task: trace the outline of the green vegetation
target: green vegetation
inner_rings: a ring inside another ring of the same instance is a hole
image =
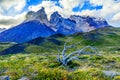
[[[0,51],[4,50],[15,44],[16,43],[0,43]]]
[[[61,42],[60,46],[51,42],[47,41],[39,45],[24,43],[25,47],[24,51],[17,54],[12,54],[0,56],[0,76],[5,75],[10,76],[10,79],[13,80],[17,80],[22,77],[25,76],[29,78],[31,80],[111,80],[111,77],[105,76],[106,75],[102,72],[103,70],[110,71],[115,71],[120,72],[120,43],[119,45],[120,39],[120,28],[110,28],[106,29],[102,29],[88,33],[82,34],[75,34],[70,36],[60,37],[54,38],[57,40]],[[79,60],[74,60],[69,63],[68,66],[63,66],[58,62],[56,58],[58,54],[58,48],[61,52],[62,51],[64,42],[67,42],[65,41],[69,41],[68,46],[77,42],[81,42],[81,43],[76,45],[76,48],[70,49],[67,52],[67,54],[78,49],[80,49],[88,45],[92,46],[96,48],[98,52],[97,54],[85,55],[78,56]],[[0,44],[0,51],[4,50],[13,45],[14,44],[2,44],[4,43]],[[120,76],[118,75],[112,78],[114,80],[120,80]]]
[[[27,76],[29,78],[33,80],[40,80],[38,79],[45,80],[89,80],[109,80],[109,78],[104,75],[99,68],[101,67],[97,66],[95,67],[91,65],[94,65],[98,62],[94,63],[95,64],[89,62],[89,64],[85,60],[85,64],[82,63],[84,63],[83,60],[78,61],[74,61],[68,66],[63,66],[56,61],[56,56],[51,55],[47,55],[39,54],[41,55],[35,54],[15,54],[17,55],[12,55],[4,56],[0,57],[0,75],[6,75],[10,76],[11,80],[16,80],[23,76]],[[87,57],[90,58],[90,57],[91,56]]]
[[[113,79],[116,80],[120,80],[120,76],[117,76]]]

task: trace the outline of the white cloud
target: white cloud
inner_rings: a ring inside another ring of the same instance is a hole
[[[74,7],[75,7],[79,6],[77,5],[82,6],[85,0],[74,0],[76,1],[72,0],[61,0],[60,3],[60,4],[63,8],[62,7],[62,12],[60,12],[64,14],[63,15],[67,16],[71,15],[73,11],[72,11]]]
[[[17,3],[15,6],[15,10],[19,11],[23,9],[26,4],[26,0],[14,0],[18,2]]]
[[[108,22],[109,24],[115,26],[119,26],[120,28],[120,0],[115,0],[117,1],[113,0],[79,0],[73,1],[75,0],[68,0],[70,1],[66,0],[62,0],[61,3],[61,4],[63,7],[62,12],[64,13],[62,14],[71,15],[71,14],[78,15],[83,15],[81,16],[85,15],[83,16],[87,15],[92,16],[105,18]],[[84,3],[84,1],[90,1],[91,4],[95,6],[103,5],[101,6],[103,6],[102,9],[96,10],[84,10],[80,12],[73,12],[72,9],[76,6],[80,4],[80,7],[82,7]]]
[[[26,4],[26,0],[0,0],[0,5],[1,9],[6,10],[6,11],[10,9],[12,9],[16,11],[19,11],[23,9]]]
[[[115,14],[111,20],[114,21],[119,21],[120,23],[120,12],[119,12]]]
[[[110,21],[112,23],[110,24],[118,27],[120,27],[120,12],[119,12],[115,14]]]
[[[8,28],[14,25],[16,25],[23,21],[24,19],[24,15],[25,17],[26,12],[21,13],[22,9],[24,8],[26,4],[26,0],[0,0],[0,28],[3,27]]]
[[[108,22],[109,24],[117,27],[120,27],[120,16],[119,18],[120,12],[119,14],[120,10],[120,1],[118,0],[119,1],[111,0],[90,0],[90,4],[91,3],[96,6],[97,5],[101,5],[104,7],[102,9],[96,10],[82,10],[84,11],[77,13],[73,13],[76,14],[83,15],[87,15],[92,16],[105,18]]]
[[[3,11],[1,7],[0,8],[0,13],[4,12]]]
[[[43,6],[45,9],[45,11],[48,17],[49,19],[50,17],[50,15],[55,11],[59,10],[60,12],[61,8],[56,6],[55,7],[55,2],[48,1],[44,1],[40,4],[35,6],[29,6],[29,11],[36,11],[40,10]]]
[[[37,5],[35,5],[29,6],[29,11],[37,11],[43,7],[44,7],[46,12],[48,16],[49,19],[50,17],[50,16],[53,12],[57,11],[64,17],[69,17],[71,15],[88,15],[98,17],[102,17],[106,19],[109,23],[111,25],[116,26],[120,26],[120,0],[115,0],[117,1],[113,0],[60,0],[59,2],[61,6],[61,7],[54,5],[57,3],[54,1],[49,1],[45,0],[47,1],[41,1],[43,2]],[[0,26],[6,26],[10,27],[11,25],[15,25],[19,23],[24,20],[25,13],[20,14],[16,14],[18,11],[18,13],[23,9],[26,4],[26,1],[31,1],[29,0],[0,0],[0,19],[1,23],[3,19],[3,21],[8,21],[8,23],[6,24],[1,24],[0,22]],[[78,4],[81,8],[82,7],[84,3],[84,1],[90,1],[91,4],[95,6],[98,5],[102,5],[103,7],[102,9],[96,10],[84,10],[80,12],[74,12],[72,11],[74,7],[78,6]],[[9,12],[10,14],[12,13],[17,15],[13,17],[9,16],[3,16],[2,13],[4,13],[5,10]],[[10,21],[11,18],[14,21]],[[14,8],[11,10],[9,9]]]
[[[11,16],[6,16],[0,15],[0,28],[4,28],[2,27],[6,28],[9,28],[17,25],[25,20],[25,18],[26,12],[21,13],[23,14],[19,14],[13,17]]]
[[[56,3],[55,1],[42,1],[43,2],[36,6],[31,6],[29,7],[30,12],[32,10],[32,11],[36,11],[42,8],[41,7],[44,7],[47,14],[48,16],[48,20],[50,18],[50,16],[53,12],[58,11],[63,17],[69,17],[72,14],[72,10],[75,7],[79,5],[79,6],[82,6],[82,4],[84,3],[85,0],[76,0],[74,1],[74,0],[61,0],[59,2],[61,6],[61,7],[55,5]],[[81,4],[81,5],[80,5]],[[62,7],[62,8],[61,8]]]

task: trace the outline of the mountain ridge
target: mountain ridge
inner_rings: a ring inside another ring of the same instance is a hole
[[[79,16],[71,15],[71,17],[69,18],[63,18],[58,12],[54,12],[51,16],[49,21],[48,22],[47,16],[45,12],[45,10],[42,6],[42,8],[36,12],[30,11],[26,16],[26,20],[22,23],[14,27],[2,32],[1,34],[0,32],[0,42],[14,42],[21,43],[26,42],[39,37],[48,37],[55,34],[70,35],[76,33],[89,32],[93,30],[97,30],[96,29],[108,26],[110,25],[105,20],[101,18],[97,18],[88,16],[84,17],[85,16]]]
[[[111,27],[103,27],[105,28],[100,28],[96,30],[90,31],[92,32],[82,33],[78,33],[66,36],[65,35],[57,34],[52,35],[46,38],[41,37],[30,40],[30,41],[18,44],[15,44],[11,46],[10,47],[0,51],[0,55],[12,54],[23,53],[29,53],[31,51],[34,53],[36,53],[36,50],[39,54],[42,51],[48,52],[57,51],[57,48],[60,48],[61,49],[66,41],[69,40],[70,42],[70,44],[74,44],[74,43],[82,41],[81,44],[83,46],[88,45],[95,46],[95,47],[100,49],[101,50],[107,49],[109,47],[114,47],[112,48],[116,50],[119,49],[119,44],[118,44],[120,40],[119,41],[120,35],[119,33],[120,29],[119,27],[118,29]],[[105,48],[102,47],[104,46]],[[115,40],[117,41],[114,41]],[[31,48],[32,47],[34,48]]]
[[[31,21],[24,23],[12,28],[5,31],[0,34],[0,42],[14,42],[21,43],[34,39],[38,37],[47,37],[56,33],[51,29],[46,26],[47,25],[42,24],[38,21],[34,20],[35,21]]]

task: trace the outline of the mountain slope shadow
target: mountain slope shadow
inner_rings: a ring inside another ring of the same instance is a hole
[[[39,45],[40,45],[45,42],[52,42],[52,43],[57,45],[61,45],[62,42],[56,39],[56,38],[60,37],[64,37],[64,35],[60,34],[56,34],[54,35],[53,35],[47,38],[44,38],[40,37],[27,42],[28,44]]]
[[[0,56],[1,55],[14,54],[22,52],[24,52],[25,46],[21,44],[16,44],[12,46],[11,47],[4,50],[0,52]]]
[[[42,46],[40,45],[46,42],[51,42],[56,45],[60,45],[63,43],[55,38],[58,37],[65,37],[62,35],[58,35],[60,34],[52,36],[51,37],[45,38],[40,37],[32,40],[25,43],[20,44],[16,44],[0,52],[0,55],[15,54],[20,53],[24,53],[26,48],[30,46],[31,45],[33,45]]]

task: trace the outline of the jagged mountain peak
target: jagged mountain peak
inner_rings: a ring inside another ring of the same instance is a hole
[[[36,12],[39,13],[45,13],[46,15],[45,10],[45,8],[44,7],[40,7],[42,8]]]
[[[55,11],[52,15],[51,13],[51,17],[60,17],[62,16],[58,13],[60,12]]]
[[[50,23],[52,26],[56,26],[57,23],[61,21],[62,18],[60,14],[56,11],[56,13],[55,11],[52,15],[51,13],[50,19]]]
[[[58,27],[62,26],[63,27],[67,27],[64,25],[66,25],[65,23],[67,22],[64,22],[69,20],[69,23],[73,24],[71,23],[76,22],[76,25],[75,25],[77,29],[74,31],[79,31],[77,32],[81,31],[84,32],[88,32],[97,28],[104,27],[104,26],[108,26],[108,24],[106,20],[102,18],[98,18],[90,16],[86,16],[72,15],[68,18],[63,18],[57,11],[52,13],[50,17],[50,21],[48,21],[47,15],[45,11],[45,9],[43,6],[41,9],[36,12],[32,11],[28,12],[27,17],[27,19],[25,21],[37,20],[41,22],[39,23],[43,23],[48,26],[49,26],[54,30],[56,31],[58,28]]]
[[[57,11],[52,14],[50,18],[50,21],[48,21],[47,15],[45,11],[45,9],[43,6],[41,9],[35,12],[33,11],[28,12],[26,16],[26,20],[22,23],[19,25],[5,31],[1,33],[0,34],[0,42],[17,42],[19,43],[24,42],[40,37],[46,37],[46,36],[48,37],[54,34],[70,35],[71,34],[85,32],[89,32],[96,29],[104,27],[109,26],[109,25],[106,20],[102,19],[103,18],[99,18],[88,16],[84,16],[72,15],[68,18],[65,18],[60,15]]]
[[[33,20],[37,20],[41,22],[39,23],[43,23],[47,25],[48,27],[50,25],[48,20],[47,15],[43,6],[41,9],[36,12],[32,11],[30,11],[27,13],[25,22],[32,21]]]
[[[76,15],[72,15],[71,14],[70,19],[76,21],[77,24],[84,23],[84,24],[88,24],[88,26],[94,27],[96,30],[96,28],[100,28],[103,27],[108,26],[108,24],[106,20],[102,18],[98,17],[100,18],[98,18],[91,16],[80,16]],[[79,26],[80,26],[80,25],[79,24]]]
[[[71,14],[70,19],[81,19],[85,20],[88,19],[92,19],[98,21],[106,21],[104,18],[100,17],[88,16],[89,15],[83,16],[76,15],[72,15]]]
[[[99,28],[103,27],[108,26],[108,24],[106,20],[102,18],[98,18],[90,16],[86,16],[72,15],[68,18],[65,18],[60,15],[57,11],[53,12],[50,17],[50,21],[48,21],[47,16],[45,12],[45,8],[43,6],[41,9],[36,12],[30,12],[28,13],[33,15],[33,20],[36,19],[40,21],[40,22],[45,24],[55,31],[56,32],[64,34],[69,34],[77,32],[88,32],[96,29]]]

